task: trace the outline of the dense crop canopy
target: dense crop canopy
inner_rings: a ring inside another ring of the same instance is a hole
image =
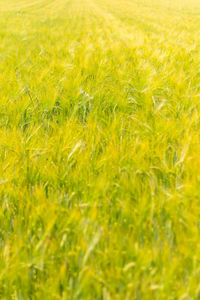
[[[200,99],[200,2],[196,0],[56,0],[0,0],[0,226],[0,299],[76,299],[133,300],[200,299],[200,121],[199,117]]]

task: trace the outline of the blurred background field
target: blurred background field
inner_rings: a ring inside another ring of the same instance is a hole
[[[185,300],[200,299],[200,122],[199,118],[200,98],[200,2],[196,0],[187,1],[169,0],[10,0],[0,0],[0,222],[0,299],[95,299],[112,300],[123,299],[130,300],[161,299]]]

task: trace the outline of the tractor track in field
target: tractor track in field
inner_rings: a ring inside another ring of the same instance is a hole
[[[43,1],[38,0],[34,0],[24,1],[25,0],[15,2],[10,0],[5,3],[5,2],[1,0],[0,3],[0,12],[6,13],[4,12],[10,12],[29,11],[34,12],[36,11],[45,9],[52,10],[56,8],[56,10],[64,5],[69,1],[65,0],[41,0]]]
[[[112,29],[114,28],[119,34],[119,38],[126,39],[135,43],[141,44],[141,37],[145,38],[145,40],[154,39],[154,41],[160,42],[164,41],[164,38],[167,34],[170,42],[174,43],[174,39],[176,41],[181,37],[186,36],[187,32],[184,31],[182,27],[182,23],[185,25],[186,22],[184,20],[185,14],[182,9],[182,14],[183,20],[181,24],[180,20],[180,16],[181,8],[178,16],[175,8],[172,12],[172,16],[171,21],[173,24],[173,26],[166,26],[167,20],[164,23],[163,21],[167,16],[167,11],[170,9],[167,5],[166,10],[162,10],[162,6],[154,7],[144,6],[143,8],[139,2],[136,8],[135,8],[130,1],[126,2],[128,10],[132,12],[131,17],[126,18],[122,17],[128,13],[124,10],[124,14],[119,13],[120,11],[120,3],[116,3],[115,9],[112,12],[110,6],[103,6],[102,8],[103,3],[95,0],[88,0],[89,5],[101,15],[105,20],[108,25],[112,24]],[[155,15],[159,15],[159,17],[155,19]],[[146,15],[150,15],[147,20]],[[145,18],[142,17],[144,14]]]
[[[112,35],[116,35],[120,40],[132,42],[136,45],[142,45],[144,42],[144,36],[142,31],[140,31],[140,37],[135,26],[129,26],[113,15],[113,14],[106,10],[98,6],[94,1],[90,0],[88,0],[88,6],[90,6],[93,10],[97,12],[100,17],[104,19],[104,23],[111,33]],[[136,36],[135,32],[136,33],[137,31],[138,35]]]

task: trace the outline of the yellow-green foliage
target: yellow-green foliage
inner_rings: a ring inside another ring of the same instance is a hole
[[[200,2],[195,0],[0,0],[0,226],[0,299],[75,299],[118,300],[175,299],[185,300],[200,299],[200,122],[199,118],[200,96]]]

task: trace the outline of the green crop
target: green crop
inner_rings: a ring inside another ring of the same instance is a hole
[[[187,300],[200,299],[200,93],[200,1],[194,0],[0,0],[0,299],[24,300],[28,299],[105,300]]]

